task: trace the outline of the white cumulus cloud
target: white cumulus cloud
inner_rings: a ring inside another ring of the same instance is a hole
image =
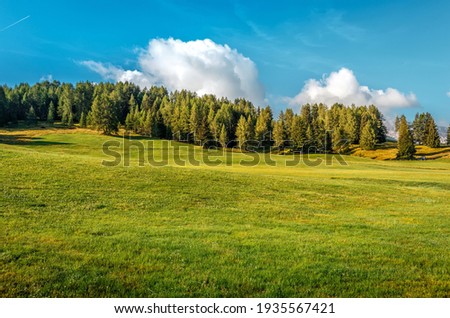
[[[227,97],[231,99],[242,97],[250,100],[258,105],[263,105],[265,96],[264,89],[258,78],[258,71],[253,61],[227,45],[218,44],[208,39],[184,42],[170,37],[169,39],[152,39],[147,48],[140,50],[138,58],[138,70],[126,70],[116,66],[92,61],[84,61],[80,63],[101,75],[104,79],[118,81],[130,81],[142,87],[148,87],[152,85],[163,85],[170,90],[188,89],[201,95],[206,94],[214,94],[220,97]]]
[[[414,93],[405,94],[393,88],[388,88],[384,90],[375,90],[365,86],[361,86],[352,71],[346,68],[342,68],[337,72],[333,72],[327,77],[324,76],[322,80],[311,79],[306,82],[300,93],[290,100],[290,105],[300,105],[308,103],[323,103],[329,105],[336,103],[341,103],[347,105],[355,104],[356,105],[367,105],[374,104],[382,109],[387,110],[394,108],[409,107],[417,105],[418,101]]]

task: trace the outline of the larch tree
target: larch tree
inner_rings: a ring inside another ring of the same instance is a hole
[[[241,115],[236,128],[236,135],[239,145],[239,146],[242,150],[245,144],[250,138],[249,133],[250,135],[248,122],[246,119],[243,115]]]
[[[83,111],[80,116],[79,126],[82,128],[86,128],[87,127],[87,123],[86,118],[84,111]]]
[[[91,119],[93,127],[105,134],[117,133],[118,131],[119,120],[117,115],[117,111],[111,97],[107,92],[103,92],[95,97],[91,110]]]
[[[374,128],[375,124],[370,120],[368,120],[363,128],[361,132],[360,141],[360,147],[365,150],[374,150],[377,142],[377,137],[375,127]]]
[[[450,124],[447,129],[447,146],[450,146]]]
[[[277,147],[282,147],[282,146],[286,140],[287,136],[285,124],[284,115],[282,111],[277,121],[275,122],[273,130],[273,135],[274,145]]]
[[[434,120],[431,116],[427,119],[427,121],[425,129],[425,133],[424,144],[429,147],[434,148],[438,148],[440,145],[440,138],[437,127]]]
[[[223,148],[227,148],[228,140],[229,142],[227,132],[224,124],[223,126],[222,124],[220,132],[219,141],[222,147]]]
[[[3,87],[1,85],[0,88],[0,126],[2,126],[6,124],[7,122],[7,100],[5,92]]]
[[[55,120],[55,115],[56,109],[54,104],[53,101],[51,101],[49,107],[47,117],[47,122],[51,124],[53,124]]]
[[[338,127],[333,131],[332,138],[332,150],[336,153],[347,153],[350,149],[350,143],[349,139],[346,134],[345,129]]]
[[[27,123],[29,126],[33,126],[37,124],[37,116],[33,106],[31,106],[27,114]]]
[[[405,115],[400,118],[399,134],[398,143],[398,148],[397,159],[413,159],[416,152],[413,137],[408,125]]]
[[[74,99],[73,92],[73,88],[71,84],[65,84],[62,89],[62,91],[61,95],[59,99],[58,107],[58,111],[61,116],[61,122],[64,124],[68,124],[70,115],[71,114],[73,113]]]
[[[304,121],[302,117],[298,115],[295,115],[293,120],[292,129],[291,127],[292,135],[291,137],[294,144],[297,149],[301,149],[305,145],[307,137],[306,136],[306,126]]]

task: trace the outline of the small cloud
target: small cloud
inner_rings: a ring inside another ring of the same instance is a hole
[[[46,81],[51,82],[53,81],[53,77],[52,74],[47,74],[49,75],[42,76],[39,81],[42,82]]]
[[[328,30],[340,37],[348,41],[354,42],[357,41],[363,37],[365,33],[365,29],[362,28],[354,24],[352,24],[344,20],[344,13],[339,11],[329,10],[323,17],[322,22],[324,23]]]
[[[388,88],[384,90],[375,90],[368,87],[360,85],[352,71],[346,68],[342,68],[337,72],[332,72],[328,77],[324,76],[321,80],[311,79],[306,82],[300,93],[290,100],[290,105],[300,105],[308,103],[323,103],[329,105],[336,103],[341,103],[347,105],[355,104],[356,105],[368,105],[373,104],[385,110],[389,110],[395,108],[401,108],[412,107],[418,105],[418,101],[414,93],[405,94],[393,88]]]
[[[208,39],[184,42],[170,37],[169,39],[154,39],[150,41],[147,49],[138,50],[138,70],[127,70],[110,64],[93,61],[83,61],[79,63],[97,73],[105,79],[116,81],[130,81],[142,87],[149,87],[153,85],[163,85],[170,90],[176,90],[187,89],[200,95],[211,94],[232,99],[242,97],[250,100],[257,105],[263,105],[265,96],[264,89],[259,80],[257,67],[252,60],[226,45],[220,45]]]
[[[448,93],[447,91],[447,96],[450,97],[450,90]]]

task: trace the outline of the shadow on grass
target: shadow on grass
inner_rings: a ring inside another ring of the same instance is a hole
[[[66,145],[70,143],[46,141],[39,137],[32,137],[20,134],[18,135],[4,135],[0,134],[0,144],[16,145],[33,146],[41,146],[62,145]]]

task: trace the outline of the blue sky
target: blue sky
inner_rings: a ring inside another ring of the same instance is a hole
[[[450,1],[358,1],[354,0],[340,1],[319,0],[299,1],[127,1],[42,1],[2,0],[0,6],[0,83],[36,82],[49,75],[58,80],[74,82],[82,80],[101,81],[106,75],[94,67],[86,67],[85,60],[116,69],[141,71],[143,60],[152,54],[148,46],[151,39],[180,39],[180,43],[167,46],[167,42],[158,43],[168,49],[175,49],[189,41],[211,39],[220,54],[229,55],[223,48],[224,44],[252,61],[258,73],[258,81],[263,87],[266,100],[277,109],[313,98],[311,92],[319,92],[329,100],[335,90],[330,83],[332,76],[338,82],[347,80],[352,84],[356,79],[360,86],[367,86],[371,100],[378,101],[380,96],[385,96],[389,87],[395,90],[389,97],[393,97],[384,109],[388,114],[405,113],[410,116],[417,111],[430,111],[442,125],[450,122],[450,54]],[[233,55],[230,64],[235,66],[247,63]],[[28,16],[30,17],[12,26],[8,26]],[[306,81],[315,79],[311,85],[305,86]],[[349,101],[355,95],[351,95],[343,101]],[[240,81],[255,80],[241,77]],[[157,82],[170,81],[167,77]],[[185,61],[192,59],[184,56]]]

